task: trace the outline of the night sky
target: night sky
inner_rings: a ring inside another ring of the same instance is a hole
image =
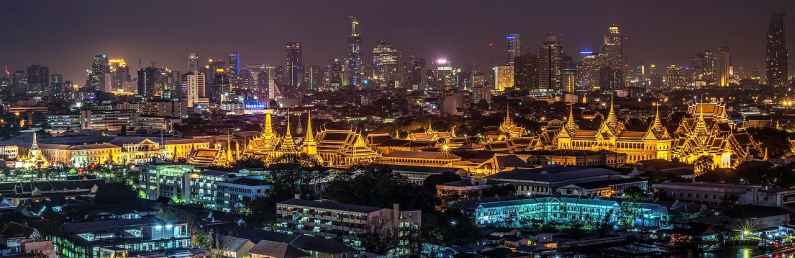
[[[749,69],[762,67],[765,39],[770,14],[774,11],[787,11],[786,26],[790,52],[795,51],[795,0],[630,0],[622,1],[588,0],[577,1],[415,0],[243,1],[221,0],[166,1],[158,0],[118,1],[100,0],[15,0],[5,1],[0,9],[0,64],[8,64],[11,70],[17,70],[31,64],[49,65],[51,73],[63,73],[76,83],[83,83],[92,56],[99,52],[126,59],[137,70],[139,59],[145,65],[153,63],[184,71],[188,52],[198,52],[204,62],[209,57],[224,58],[229,51],[240,51],[243,64],[279,64],[283,58],[283,44],[288,41],[303,41],[305,64],[326,65],[329,59],[344,55],[349,27],[347,16],[356,15],[360,18],[365,62],[369,62],[369,52],[378,40],[388,40],[405,55],[413,54],[431,60],[437,57],[447,57],[456,64],[486,67],[504,60],[502,37],[505,33],[514,32],[521,34],[523,52],[535,51],[547,32],[560,33],[568,52],[573,54],[582,48],[597,49],[609,23],[620,23],[627,38],[625,52],[629,63],[684,64],[697,52],[709,48],[715,50],[724,43],[731,48],[735,63]]]

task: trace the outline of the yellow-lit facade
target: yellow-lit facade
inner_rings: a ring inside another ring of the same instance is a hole
[[[584,130],[579,128],[574,120],[573,111],[570,111],[567,121],[563,128],[559,130],[555,140],[555,148],[562,150],[580,150],[599,151],[603,150],[626,154],[627,156],[626,162],[630,164],[643,160],[658,159],[671,160],[672,139],[660,119],[659,110],[655,116],[654,121],[646,131],[633,131],[625,129],[625,126],[616,116],[613,104],[611,103],[610,110],[607,117],[597,130]]]
[[[515,83],[514,74],[514,67],[509,65],[503,66],[496,66],[493,68],[494,72],[494,83],[496,91],[501,92],[514,87]]]
[[[301,146],[297,145],[292,135],[291,125],[288,117],[287,125],[284,136],[280,136],[275,133],[272,125],[272,116],[273,110],[269,109],[265,111],[265,117],[262,131],[259,136],[255,137],[248,142],[245,150],[242,156],[253,157],[262,160],[265,164],[269,164],[294,161],[303,157],[307,157],[311,160],[319,162],[323,161],[318,152],[318,143],[315,139],[311,121],[311,113],[308,117],[306,132]]]
[[[757,158],[766,159],[766,149],[742,128],[738,128],[729,119],[724,105],[715,103],[697,103],[689,107],[688,112],[690,116],[682,120],[674,133],[675,140],[672,152],[672,158],[688,164],[694,164],[697,173],[706,170],[717,168],[735,168],[745,161]]]

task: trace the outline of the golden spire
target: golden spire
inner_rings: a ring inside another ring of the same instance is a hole
[[[311,119],[311,111],[308,112],[308,113],[306,133],[302,145],[304,153],[308,155],[317,155],[317,143],[314,138],[313,133],[313,131]]]
[[[270,144],[272,140],[274,135],[273,133],[272,120],[272,116],[273,110],[271,109],[265,109],[265,114],[264,127],[262,136],[265,141],[266,144]]]
[[[306,134],[304,138],[304,142],[314,142],[315,140],[313,134],[312,122],[311,117],[311,111],[308,111],[307,123],[306,130]]]
[[[660,104],[655,104],[656,108],[656,112],[653,124],[653,127],[661,127],[662,125],[661,119],[660,116],[659,108]]]
[[[612,125],[616,120],[617,119],[615,114],[614,105],[614,100],[612,96],[611,97],[610,107],[609,111],[608,116],[606,119],[606,121]]]
[[[573,110],[573,105],[570,105],[570,110],[566,123],[565,128],[571,131],[576,130],[577,126],[577,125],[574,119]]]
[[[707,133],[706,123],[703,114],[703,106],[700,102],[699,105],[699,113],[696,124],[695,130],[697,135],[706,135]]]
[[[295,148],[293,140],[291,133],[290,118],[289,110],[288,109],[287,116],[287,124],[282,143],[280,146],[280,150],[285,152],[290,151],[295,151]]]

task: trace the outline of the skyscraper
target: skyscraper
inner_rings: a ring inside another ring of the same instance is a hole
[[[515,84],[514,77],[514,67],[509,65],[504,65],[502,66],[497,66],[493,67],[494,79],[494,90],[501,92],[513,88]]]
[[[551,92],[560,90],[560,69],[565,68],[563,47],[556,34],[547,34],[547,35],[542,47],[539,49],[538,60],[539,85],[538,89],[543,92]]]
[[[142,68],[137,71],[138,80],[137,83],[137,94],[142,97],[147,98],[154,96],[155,89],[158,81],[159,81],[160,71],[157,67],[148,67]]]
[[[411,55],[405,65],[406,66],[405,71],[406,83],[407,87],[413,90],[419,90],[423,83],[425,78],[423,73],[425,69],[425,59],[416,57]]]
[[[27,92],[32,95],[37,96],[44,96],[49,89],[49,85],[50,80],[49,75],[49,69],[45,66],[36,65],[32,65],[27,68],[27,77],[28,87]]]
[[[514,66],[517,58],[521,55],[520,42],[520,35],[515,33],[511,34],[507,34],[505,39],[506,41],[506,52],[507,56],[506,65]]]
[[[190,53],[188,57],[188,64],[187,71],[190,72],[198,72],[200,69],[199,61],[199,57],[198,54],[194,53]]]
[[[767,35],[766,50],[766,60],[765,58],[767,73],[766,71],[768,85],[774,87],[781,87],[785,86],[788,78],[788,50],[786,46],[786,40],[784,26],[784,13],[774,13],[771,18]]]
[[[228,65],[227,69],[231,74],[235,75],[239,75],[240,73],[241,68],[240,61],[240,54],[237,52],[233,52],[228,55],[228,60],[227,65]]]
[[[579,64],[577,64],[576,73],[576,90],[587,91],[595,91],[600,89],[599,80],[600,82],[600,69],[598,60],[597,55],[591,54],[583,57]]]
[[[376,47],[372,49],[373,63],[373,78],[379,87],[395,87],[396,82],[400,82],[397,78],[400,60],[398,52],[392,45],[385,41],[380,41]]]
[[[199,96],[203,95],[201,91],[206,88],[204,83],[206,83],[204,74],[200,72],[196,74],[191,72],[184,75],[183,81],[183,85],[185,85],[186,97],[185,103],[187,107],[191,108],[199,102]]]
[[[103,89],[105,86],[105,75],[109,72],[110,68],[109,67],[108,58],[106,54],[98,54],[93,57],[91,65],[91,71],[88,78],[87,83],[89,87],[93,90]]]
[[[351,24],[351,33],[348,40],[348,50],[347,69],[350,74],[350,86],[360,86],[361,81],[362,67],[362,62],[360,54],[360,48],[361,40],[359,32],[359,21],[356,17],[350,16]]]
[[[604,54],[606,64],[612,68],[618,70],[624,70],[623,38],[620,31],[620,26],[617,24],[611,24],[608,28],[608,32],[604,36],[603,44],[602,48],[601,53]]]
[[[731,60],[730,52],[728,47],[724,46],[719,48],[718,53],[718,67],[720,79],[719,80],[719,87],[728,87],[730,83],[732,75]]]
[[[531,53],[527,53],[519,56],[515,59],[514,68],[515,86],[524,89],[536,88],[538,84],[538,70],[537,72],[538,59],[536,55]]]
[[[127,91],[131,93],[132,89],[128,88],[128,84],[131,80],[129,68],[127,64],[125,59],[121,58],[113,58],[108,61],[110,78],[111,80],[109,86],[107,80],[106,83],[105,91],[109,92],[112,91]]]
[[[702,88],[710,86],[714,86],[718,84],[718,69],[717,60],[714,54],[711,50],[706,50],[702,52],[697,54],[693,59],[694,78],[695,88]]]
[[[302,51],[302,44],[299,42],[287,42],[285,46],[286,55],[284,65],[283,65],[285,73],[284,82],[287,85],[294,88],[301,87],[303,78],[304,70]]]

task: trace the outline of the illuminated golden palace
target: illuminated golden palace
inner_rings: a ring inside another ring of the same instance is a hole
[[[555,148],[562,150],[584,150],[597,151],[604,150],[626,154],[628,163],[634,163],[641,160],[658,159],[670,160],[672,139],[660,119],[659,109],[657,111],[653,122],[646,131],[637,131],[627,130],[622,122],[617,119],[613,103],[611,102],[609,113],[597,130],[588,130],[580,129],[575,122],[572,109],[570,111],[566,123],[559,131],[555,139]]]
[[[688,108],[689,117],[683,119],[674,133],[675,140],[672,152],[672,158],[688,164],[695,164],[697,172],[704,169],[721,168],[735,168],[745,161],[755,158],[765,158],[766,149],[742,128],[737,128],[729,119],[724,105],[713,103],[697,103]]]

